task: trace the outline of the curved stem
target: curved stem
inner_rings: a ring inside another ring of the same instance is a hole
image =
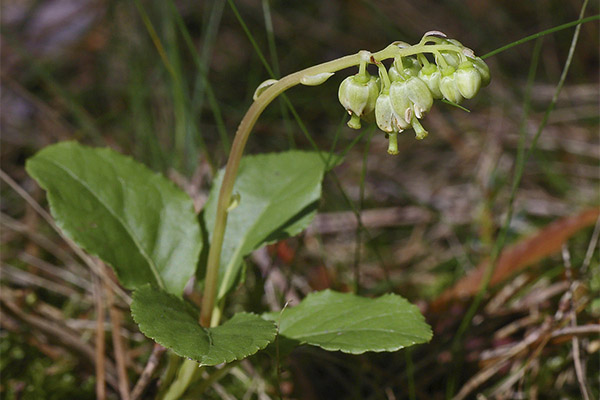
[[[230,152],[218,200],[215,221],[208,258],[207,267],[200,319],[200,324],[205,327],[215,326],[219,323],[217,318],[211,318],[216,299],[220,258],[227,220],[227,209],[230,204],[234,183],[245,146],[254,125],[265,108],[278,96],[286,90],[301,83],[303,77],[326,73],[333,73],[343,69],[359,65],[363,54],[358,53],[320,64],[291,74],[283,78],[265,90],[250,107],[238,127]],[[407,56],[421,53],[455,49],[453,45],[418,45],[402,48],[392,44],[384,49],[371,55],[371,62],[379,61],[400,56]]]

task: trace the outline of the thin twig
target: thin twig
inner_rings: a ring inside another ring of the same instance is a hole
[[[105,274],[104,272],[99,269],[97,264],[78,246],[69,238],[64,233],[56,224],[50,214],[46,212],[40,204],[36,201],[7,174],[2,170],[0,170],[0,179],[4,181],[20,196],[37,212],[41,215],[44,219],[63,239],[67,244],[84,262],[95,273],[116,293],[128,304],[131,304],[131,297]]]
[[[0,213],[0,226],[3,228],[9,229],[15,232],[23,235],[54,256],[64,264],[69,265],[77,264],[77,263],[70,253],[64,250],[53,241],[41,234],[31,231],[28,226],[4,213]]]
[[[96,383],[96,398],[100,400],[106,400],[105,375],[105,368],[104,364],[105,360],[105,337],[104,324],[105,320],[104,315],[104,306],[102,296],[102,286],[101,281],[97,275],[92,278],[94,283],[93,288],[96,316],[95,357]]]
[[[41,277],[19,268],[13,266],[9,264],[3,263],[2,266],[3,278],[10,282],[13,282],[25,286],[34,286],[48,290],[68,298],[78,294],[79,292],[68,286]]]
[[[574,287],[576,282],[573,277],[570,253],[566,244],[562,248],[562,255],[565,268],[565,272],[570,284],[569,288],[571,308],[570,313],[571,313],[570,324],[571,327],[577,327],[577,320]],[[579,384],[583,399],[584,400],[590,400],[590,398],[585,380],[585,375],[582,363],[581,362],[580,347],[579,338],[574,335],[571,340],[573,349],[573,358],[576,376]]]
[[[156,343],[153,348],[153,350],[143,371],[133,389],[130,396],[130,400],[137,400],[139,399],[150,382],[153,374],[159,365],[162,356],[167,349]]]
[[[580,270],[581,274],[585,274],[591,262],[591,259],[595,250],[597,246],[600,233],[600,215],[596,222],[592,237],[588,246],[585,257]]]
[[[112,328],[112,338],[119,385],[119,392],[122,400],[129,400],[129,383],[127,373],[126,351],[122,335],[120,334],[122,317],[121,312],[116,306],[114,302],[114,296],[112,291],[106,285],[102,285],[106,294]],[[106,268],[103,264],[102,268]]]
[[[587,324],[589,325],[575,326],[571,326],[560,329],[553,331],[551,337],[554,338],[561,337],[561,336],[594,334],[600,334],[600,324]]]

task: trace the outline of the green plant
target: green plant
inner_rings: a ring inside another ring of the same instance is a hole
[[[431,331],[416,307],[397,295],[386,295],[374,300],[327,290],[311,294],[299,304],[274,314],[237,313],[221,325],[222,311],[228,294],[243,278],[243,258],[256,248],[299,233],[309,224],[316,211],[324,174],[342,160],[315,152],[293,151],[242,157],[250,132],[263,110],[284,91],[295,85],[319,85],[340,69],[359,66],[359,72],[342,83],[337,97],[350,114],[349,127],[361,128],[361,120],[374,121],[389,138],[389,154],[397,154],[397,134],[412,127],[419,140],[428,134],[419,121],[438,98],[456,106],[465,98],[472,98],[490,79],[488,67],[470,49],[438,32],[429,32],[414,46],[398,41],[376,53],[364,51],[300,71],[278,80],[268,80],[257,88],[254,102],[239,126],[226,167],[215,179],[207,205],[198,219],[188,196],[163,177],[153,173],[140,164],[109,149],[91,149],[72,142],[59,143],[43,150],[28,161],[27,170],[47,192],[52,213],[63,231],[81,247],[111,265],[123,286],[134,291],[131,307],[133,316],[143,333],[187,360],[180,364],[177,378],[165,381],[164,398],[179,398],[200,375],[199,365],[208,367],[243,359],[271,344],[278,335],[291,341],[356,354],[368,351],[393,351],[430,340]],[[203,299],[200,313],[182,298],[184,286],[198,270],[203,273]],[[204,243],[210,243],[206,265],[199,262]],[[366,64],[376,64],[380,76],[368,75]],[[389,70],[382,62],[393,59]]]

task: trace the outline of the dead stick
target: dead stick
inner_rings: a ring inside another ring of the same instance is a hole
[[[569,293],[571,313],[570,325],[573,329],[577,327],[577,319],[574,288],[576,283],[573,276],[570,253],[566,244],[563,244],[562,249],[562,255],[565,267],[565,273],[570,284],[569,289]],[[591,400],[587,389],[587,385],[585,379],[585,373],[581,362],[580,345],[578,337],[574,335],[571,340],[572,342],[572,349],[575,372],[582,396],[584,400]]]
[[[105,320],[104,315],[104,306],[102,296],[102,285],[98,276],[93,275],[94,287],[94,298],[96,314],[95,356],[96,384],[96,396],[98,400],[106,400],[105,375],[105,368],[104,364],[105,358],[105,337],[104,324]]]
[[[119,392],[122,400],[129,400],[129,384],[126,367],[127,368],[126,351],[121,334],[121,328],[122,316],[120,311],[116,306],[114,302],[114,296],[111,290],[107,285],[103,285],[107,298],[112,328],[112,337],[114,353],[116,364],[119,387]],[[102,268],[106,268],[103,264]]]
[[[138,400],[141,396],[149,383],[154,372],[160,363],[160,359],[166,350],[167,349],[155,343],[153,350],[145,367],[134,388],[131,393],[130,400]]]

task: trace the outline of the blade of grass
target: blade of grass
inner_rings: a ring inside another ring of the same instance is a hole
[[[497,259],[504,246],[514,210],[514,201],[524,170],[525,162],[536,148],[538,140],[548,121],[550,115],[553,111],[567,76],[571,64],[582,24],[578,24],[575,30],[564,66],[553,96],[533,139],[527,151],[525,153],[525,122],[530,108],[531,90],[535,76],[541,48],[540,40],[535,49],[528,79],[526,95],[524,101],[524,110],[517,157],[513,181],[507,207],[507,216],[492,250],[489,263],[482,280],[480,288],[464,317],[454,338],[452,346],[452,352],[456,356],[461,345],[461,341],[482,301],[494,270]],[[456,374],[449,381],[446,394],[449,399],[454,393],[456,381]],[[580,13],[580,21],[583,21],[583,16],[589,0],[584,0]],[[503,46],[508,49],[513,46]],[[460,370],[456,367],[455,372]],[[493,53],[497,55],[498,51]]]
[[[267,35],[267,39],[269,51],[274,73],[277,78],[281,76],[277,51],[275,40],[270,8],[270,0],[262,0],[262,5],[265,23],[265,27]],[[296,145],[293,136],[293,132],[290,121],[289,114],[283,103],[278,101],[284,125],[290,148],[295,149]]]
[[[196,115],[198,111],[202,109],[202,102],[199,100],[206,94],[217,128],[220,137],[224,152],[228,154],[230,146],[230,140],[223,119],[221,110],[207,75],[208,73],[208,67],[207,63],[209,58],[204,52],[200,55],[197,50],[180,14],[177,10],[173,1],[169,1],[175,20],[182,35],[198,71],[198,75],[197,80],[201,80],[202,86],[201,90],[197,85],[192,101],[191,110],[192,115]],[[198,133],[197,137],[203,147],[206,148],[202,134]],[[217,168],[209,156],[207,159],[213,171]],[[210,39],[205,39],[205,49]]]
[[[360,213],[364,206],[365,182],[367,171],[367,164],[371,141],[375,130],[373,126],[371,126],[368,138],[364,149],[359,187],[359,196],[358,209]],[[357,295],[360,294],[360,264],[362,240],[362,232],[358,224],[355,233],[355,250],[353,267],[354,277],[354,291]]]
[[[190,143],[190,136],[199,137],[198,131],[190,114],[190,101],[184,89],[183,74],[181,70],[181,59],[174,27],[174,17],[179,16],[178,12],[174,13],[169,10],[161,10],[162,19],[166,40],[166,47],[162,42],[148,14],[139,0],[134,0],[134,3],[150,37],[164,65],[171,77],[171,91],[173,100],[175,132],[174,137],[175,156],[173,163],[178,167],[190,172],[194,167],[197,157],[197,147]],[[205,146],[201,146],[201,150],[209,163],[212,164],[210,155]]]
[[[134,150],[137,158],[141,160],[154,169],[161,171],[165,171],[169,163],[167,159],[169,156],[161,147],[156,134],[155,123],[150,110],[151,97],[145,74],[147,70],[143,55],[134,49],[128,49],[123,56],[127,60],[127,64],[131,72],[130,78],[128,81],[128,101],[131,114],[129,119],[130,129],[134,136]]]
[[[483,59],[490,57],[519,45],[520,45],[529,41],[534,40],[546,35],[557,32],[564,29],[567,29],[574,26],[580,26],[581,24],[597,20],[600,20],[600,14],[588,17],[582,19],[581,17],[577,20],[554,27],[531,35],[506,45],[490,52],[480,57]]]
[[[175,151],[174,158],[175,166],[181,168],[186,172],[189,170],[188,165],[188,160],[195,157],[193,146],[189,146],[187,142],[188,120],[184,89],[185,84],[181,66],[181,59],[174,24],[172,13],[167,10],[164,2],[160,2],[158,11],[162,17],[160,20],[162,27],[163,40],[167,58],[170,60],[172,70],[173,78],[170,82],[171,86],[171,95],[173,103],[174,131],[174,147]]]

